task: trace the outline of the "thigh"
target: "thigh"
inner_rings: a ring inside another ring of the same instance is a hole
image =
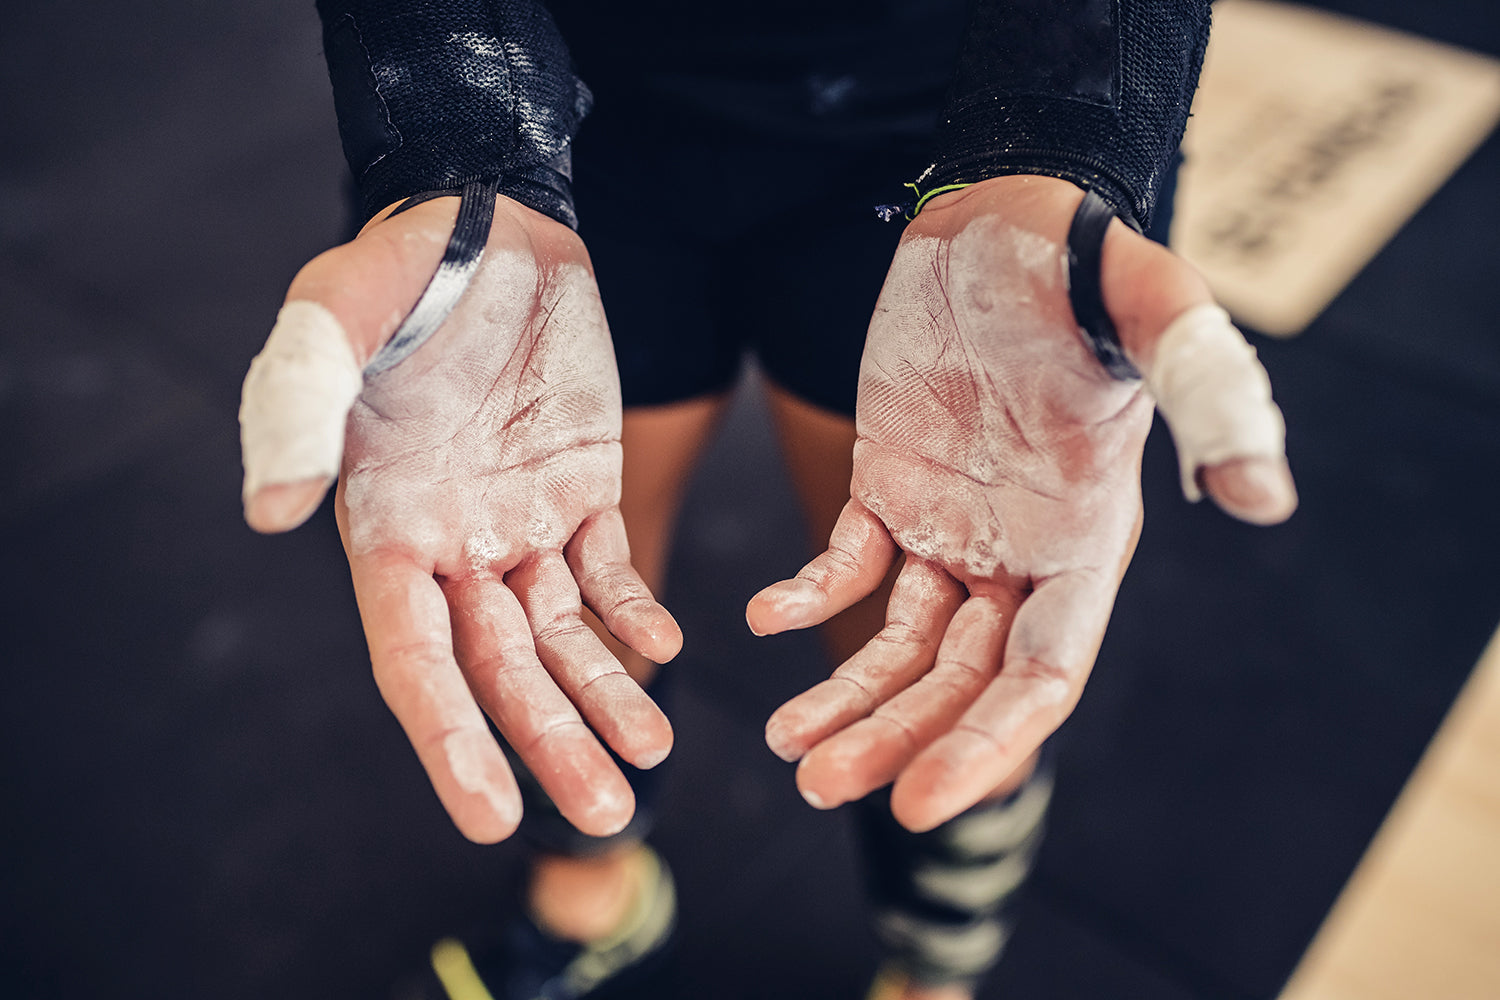
[[[860,363],[869,321],[904,225],[900,222],[882,223],[873,206],[900,196],[899,178],[907,175],[911,151],[895,145],[889,151],[821,160],[822,191],[780,221],[780,225],[742,250],[742,315],[752,347],[768,380],[768,401],[786,466],[801,503],[813,552],[821,552],[849,495],[855,427],[853,418]],[[881,628],[892,577],[875,593],[826,624],[821,631],[826,646],[835,663],[850,657]],[[756,287],[774,291],[755,295]]]

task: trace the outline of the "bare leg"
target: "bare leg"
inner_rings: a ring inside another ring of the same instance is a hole
[[[633,564],[654,594],[661,596],[673,529],[690,473],[727,407],[728,394],[655,407],[630,408],[624,412],[622,435],[624,459],[620,508],[630,542]],[[638,848],[627,844],[604,855],[589,858],[543,855],[535,861],[528,896],[531,913],[541,926],[559,937],[582,941],[597,940],[612,931],[624,917],[638,890]],[[588,613],[587,619],[637,682],[644,685],[654,677],[657,665],[624,647]]]
[[[855,428],[852,418],[817,407],[768,382],[767,395],[783,454],[808,525],[809,540],[815,552],[821,552],[845,503],[849,498]],[[881,629],[892,585],[902,563],[898,561],[879,590],[822,625],[823,640],[834,663],[840,663],[852,656]],[[970,1000],[971,992],[961,987],[921,988],[907,983],[882,984],[871,1000]],[[1036,764],[1035,755],[1005,779],[987,796],[986,801],[1009,795],[1029,778]]]

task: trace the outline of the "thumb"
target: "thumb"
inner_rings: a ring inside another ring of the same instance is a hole
[[[1286,520],[1297,506],[1296,490],[1285,457],[1285,426],[1281,412],[1272,399],[1270,381],[1254,349],[1215,302],[1206,284],[1192,266],[1172,252],[1115,222],[1105,237],[1101,275],[1105,303],[1129,358],[1142,374],[1177,448],[1184,495],[1196,502],[1206,491],[1227,514],[1254,524],[1271,524]]]
[[[1208,302],[1187,308],[1170,322],[1156,340],[1154,358],[1142,373],[1176,444],[1185,495],[1191,500],[1199,500],[1203,488],[1231,515],[1258,525],[1285,521],[1296,506],[1296,494],[1285,458],[1285,425],[1281,412],[1272,399],[1270,381],[1255,352],[1221,307]]]
[[[239,415],[244,473],[243,495],[246,521],[258,532],[286,531],[302,523],[315,510],[338,473],[344,445],[344,426],[349,412],[362,387],[361,371],[343,324],[324,304],[301,298],[284,304],[263,350],[253,360],[243,386]]]
[[[243,498],[246,521],[258,532],[280,532],[297,527],[315,510],[340,470],[347,416],[363,386],[362,369],[408,314],[432,277],[454,225],[456,198],[429,202],[368,227],[354,241],[324,253],[307,264],[295,278],[263,351],[253,360],[243,386],[239,415],[244,473]]]

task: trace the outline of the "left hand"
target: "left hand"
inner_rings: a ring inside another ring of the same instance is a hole
[[[281,325],[245,384],[246,517],[259,531],[289,530],[316,508],[341,457],[336,509],[378,685],[458,828],[476,842],[494,842],[512,834],[521,818],[520,790],[484,716],[488,715],[568,820],[588,835],[609,836],[626,826],[635,808],[631,787],[600,741],[637,767],[654,767],[672,747],[671,724],[581,618],[585,603],[624,644],[660,663],[680,649],[681,631],[633,570],[618,504],[621,469],[621,401],[610,338],[586,248],[567,226],[501,196],[474,282],[444,324],[409,357],[387,370],[362,376],[359,371],[390,337],[432,275],[454,225],[458,199],[439,198],[373,222],[353,241],[305,265],[290,288],[285,316],[320,316],[324,342],[277,339],[297,328]],[[329,371],[307,361],[343,356],[347,395],[332,394],[317,379]],[[285,461],[310,455],[330,464]]]
[[[810,803],[828,809],[894,781],[892,809],[910,830],[930,829],[981,800],[1013,772],[1072,711],[1090,671],[1143,520],[1138,476],[1154,400],[1142,383],[1112,380],[1081,339],[1068,299],[1064,245],[1081,192],[1067,181],[1005,176],[935,199],[905,232],[874,313],[861,368],[851,497],[823,553],[796,576],[761,591],[749,604],[746,618],[758,635],[819,624],[877,588],[899,554],[906,555],[880,633],[825,681],[780,708],[767,725],[767,741],[781,757],[801,761],[797,782]],[[1150,379],[1156,338],[1184,310],[1211,300],[1205,285],[1187,263],[1116,222],[1106,237],[1102,275],[1105,302],[1129,356]],[[1296,499],[1283,457],[1236,455],[1198,470],[1198,480],[1223,508],[1246,520],[1267,524],[1289,517]]]

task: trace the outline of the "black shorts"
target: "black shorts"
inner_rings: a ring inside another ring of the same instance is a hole
[[[590,252],[614,340],[625,406],[659,405],[726,391],[736,382],[746,355],[754,356],[770,380],[811,404],[852,417],[866,329],[905,222],[881,222],[873,206],[904,199],[903,180],[917,176],[924,165],[925,143],[903,136],[884,144],[833,148],[707,132],[686,137],[642,136],[637,126],[616,125],[600,114],[586,124],[575,144],[575,193],[581,234]],[[1164,185],[1150,235],[1165,243],[1176,171]]]
[[[625,406],[658,405],[721,392],[735,384],[746,356],[752,354],[771,381],[814,405],[852,416],[861,354],[870,317],[904,224],[879,220],[873,206],[902,198],[902,181],[919,174],[925,149],[899,138],[880,148],[817,148],[792,142],[707,134],[648,138],[595,112],[574,147],[575,202],[614,340]]]

